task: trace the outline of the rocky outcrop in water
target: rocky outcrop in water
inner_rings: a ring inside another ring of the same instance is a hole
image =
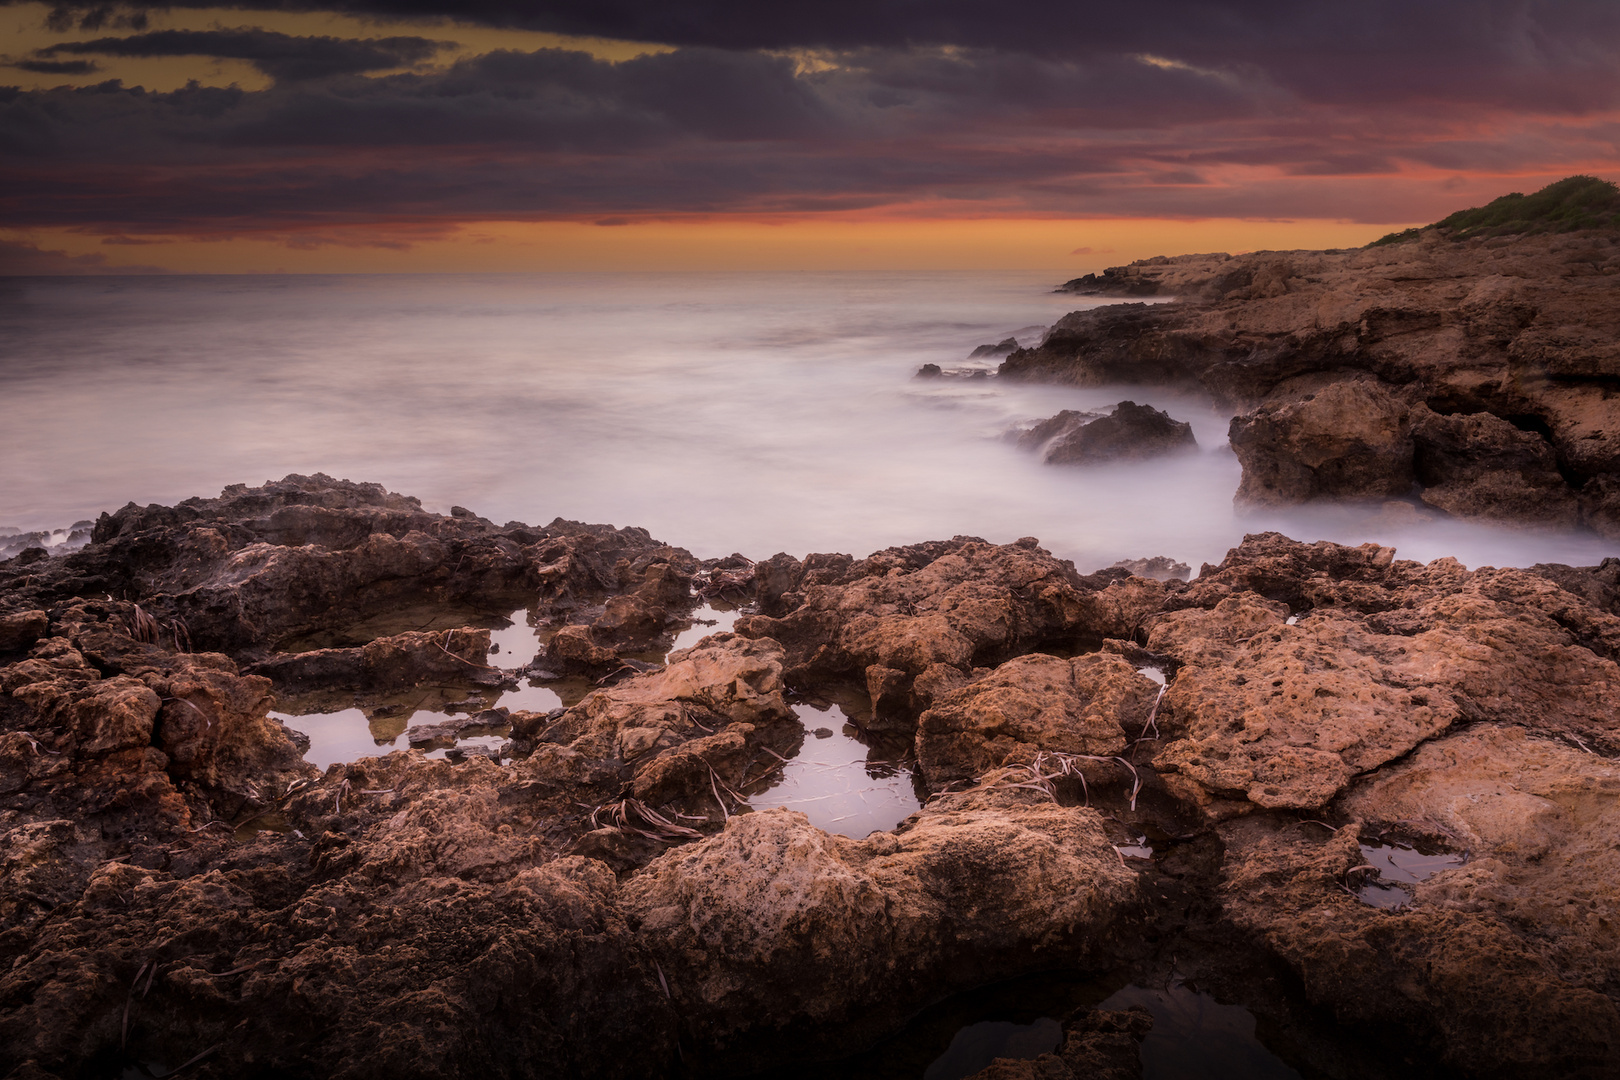
[[[209,1076],[722,1076],[837,1060],[883,1039],[941,996],[1041,971],[1200,990],[1254,1010],[1270,1045],[1304,1073],[1339,1078],[1410,1075],[1409,1057],[1466,1077],[1611,1076],[1620,1065],[1614,806],[1620,790],[1620,565],[1469,571],[1449,559],[1418,565],[1375,543],[1356,548],[1255,535],[1190,582],[1111,569],[1084,576],[1028,539],[1004,546],[965,537],[852,556],[697,561],[637,531],[559,523],[540,529],[430,513],[375,486],[296,477],[170,508],[125,509],[81,553],[0,563],[0,1073],[30,1078],[114,1074],[143,1062]],[[791,708],[806,693],[865,695],[878,725],[910,743],[927,803],[907,820],[859,839],[825,833],[794,812],[748,808],[808,735]],[[678,588],[752,588],[759,611],[661,662],[612,670],[547,713],[479,705],[498,669],[486,634],[519,601],[535,623],[619,648],[691,610]],[[441,761],[407,749],[315,770],[270,710],[277,698],[307,694],[375,703],[407,684],[465,700],[465,716],[410,739],[428,749],[469,730],[505,732],[501,752]],[[1131,1075],[1146,1017],[1092,1005],[1075,1012],[1053,1054],[991,1066],[992,1076]],[[1430,868],[1397,880],[1387,853],[1422,849]]]
[[[1073,465],[1099,464],[1146,459],[1192,449],[1197,445],[1189,424],[1171,418],[1165,411],[1123,400],[1104,416],[1067,409],[1019,434],[1017,445],[1022,449],[1040,452],[1046,464]]]
[[[1398,243],[1350,251],[1297,251],[1152,259],[1109,271],[1085,287],[1101,294],[1173,297],[1173,303],[1123,303],[1072,313],[1054,325],[1041,345],[1012,352],[999,368],[1002,377],[1083,385],[1174,386],[1205,391],[1235,411],[1230,441],[1245,468],[1239,501],[1270,506],[1323,498],[1379,498],[1410,495],[1457,516],[1552,526],[1583,524],[1607,536],[1620,536],[1620,410],[1614,395],[1620,378],[1620,234],[1607,230],[1531,236],[1479,236],[1458,240],[1432,228]]]

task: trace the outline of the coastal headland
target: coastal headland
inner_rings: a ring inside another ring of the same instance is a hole
[[[922,1075],[849,1064],[955,994],[1060,971],[1242,1007],[1280,1066],[1311,1077],[1603,1077],[1620,1075],[1620,561],[1507,569],[1405,560],[1394,549],[1255,534],[1185,581],[1160,558],[1085,573],[1029,537],[1002,545],[965,535],[854,555],[697,558],[632,526],[492,523],[461,507],[441,515],[379,485],[299,476],[101,516],[81,551],[27,549],[0,563],[0,1076],[619,1077]],[[1361,251],[1180,257],[1124,267],[1070,287],[1183,301],[1077,312],[1003,362],[1000,378],[1203,387],[1231,405],[1245,500],[1412,499],[1461,516],[1619,529],[1620,243],[1603,227],[1495,237],[1429,230]],[[769,788],[811,737],[794,704],[833,700],[863,736],[906,745],[921,807],[891,828],[843,836],[769,803]],[[1045,1053],[995,1062],[985,1078],[1135,1077],[1166,1015],[1100,996],[1065,1007]],[[382,726],[432,700],[444,720],[406,733],[413,748],[312,766],[297,717],[351,707]],[[705,606],[735,613],[735,626],[669,652]],[[515,611],[535,630],[532,657],[491,647]],[[560,704],[544,711],[496,704],[520,683],[552,688]]]

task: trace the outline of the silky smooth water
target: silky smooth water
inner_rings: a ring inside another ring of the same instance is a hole
[[[1003,543],[1030,534],[1087,571],[1121,558],[1163,554],[1193,564],[1216,560],[1247,531],[1273,527],[1301,539],[1381,540],[1420,560],[1453,554],[1467,564],[1592,563],[1615,549],[1590,536],[1529,533],[1341,507],[1241,518],[1231,508],[1240,468],[1225,445],[1228,415],[1195,396],[1134,387],[1079,389],[962,379],[915,380],[919,365],[994,367],[966,357],[975,346],[1023,333],[1097,301],[1053,294],[1050,273],[825,273],[65,278],[0,280],[0,527],[57,528],[131,501],[168,503],[298,471],[380,482],[442,511],[459,504],[493,520],[542,524],[554,517],[640,526],[701,556],[841,551],[860,556],[884,546],[969,533]],[[1104,409],[1125,398],[1153,404],[1194,425],[1200,452],[1159,462],[1098,468],[1050,468],[1005,442],[1005,431],[1065,409]]]

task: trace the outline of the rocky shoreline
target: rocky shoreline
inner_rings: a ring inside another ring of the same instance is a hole
[[[1319,499],[1414,499],[1456,517],[1558,528],[1586,527],[1611,540],[1620,532],[1620,231],[1462,237],[1437,226],[1364,249],[1157,257],[1070,282],[1063,288],[1081,295],[1170,299],[1168,303],[1135,300],[1072,313],[1057,322],[1038,345],[1013,350],[998,368],[1002,378],[1083,385],[1165,386],[1204,392],[1234,412],[1229,440],[1244,469],[1237,501],[1256,506],[1288,505]]]
[[[462,509],[440,516],[375,485],[299,476],[168,507],[128,507],[97,522],[88,548],[59,556],[31,548],[0,567],[0,1076],[110,1076],[145,1067],[203,1076],[659,1076],[834,1075],[929,1005],[1000,981],[1070,971],[1122,986],[1189,986],[1248,1009],[1286,1063],[1308,1076],[1611,1077],[1620,1067],[1620,927],[1614,919],[1620,827],[1620,562],[1512,570],[1399,560],[1393,550],[1255,535],[1187,582],[1163,559],[1083,575],[1029,538],[1003,546],[964,536],[870,554],[700,560],[633,527],[495,524]],[[792,811],[754,807],[807,736],[791,705],[820,696],[848,701],[859,726],[906,741],[927,802],[901,824],[858,838],[827,833]],[[376,709],[403,689],[458,703],[470,728],[504,737],[500,750],[441,761],[411,749],[314,769],[273,703],[315,694]],[[1083,1000],[1050,1054],[991,1066],[993,1077],[1137,1076],[1157,1020]],[[540,653],[523,665],[489,652],[490,630],[517,607],[542,628]],[[657,660],[705,600],[742,609],[734,629]],[[558,686],[565,706],[544,713],[484,706],[523,677]],[[1407,880],[1394,870],[1403,851],[1431,859]]]

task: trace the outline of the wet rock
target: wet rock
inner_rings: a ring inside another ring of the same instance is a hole
[[[1620,856],[1612,842],[1620,823],[1620,765],[1584,750],[1577,741],[1540,738],[1513,726],[1485,725],[1429,742],[1404,762],[1364,782],[1340,802],[1343,812],[1354,820],[1468,852],[1467,864],[1415,885],[1415,909],[1485,913],[1509,927],[1534,927],[1538,951],[1565,982],[1603,993],[1620,963],[1620,931],[1605,914],[1615,908]]]
[[[359,648],[314,650],[302,653],[279,655],[250,667],[252,673],[265,676],[283,690],[294,693],[334,686],[386,693],[434,681],[470,682],[489,681],[493,670],[486,662],[490,636],[489,630],[462,627],[456,630],[413,632],[376,639]]]
[[[1156,556],[1131,560],[1121,560],[1113,564],[1114,567],[1124,569],[1134,575],[1159,580],[1188,580],[1191,575],[1191,568],[1185,563],[1162,556]]]
[[[952,782],[974,778],[1006,764],[1028,763],[1038,751],[1110,758],[1123,752],[1130,738],[1143,731],[1159,687],[1119,657],[1093,654],[1066,660],[1034,653],[1010,661],[984,676],[940,696],[919,720],[916,742],[919,768],[930,789],[938,792]]]
[[[1546,527],[1569,528],[1575,525],[1581,512],[1577,498],[1560,473],[1554,448],[1542,435],[1523,430],[1489,413],[1443,416],[1420,404],[1411,413],[1415,471],[1422,501],[1460,517],[1535,524]]]
[[[1190,424],[1172,419],[1166,412],[1123,400],[1108,415],[1089,421],[1057,437],[1046,452],[1044,460],[1048,464],[1096,464],[1114,461],[1143,459],[1195,448],[1196,444]]]
[[[1134,878],[1107,843],[1095,812],[1024,799],[1025,791],[946,799],[911,819],[899,830],[858,841],[813,829],[801,814],[779,809],[734,817],[718,837],[665,854],[624,885],[623,902],[647,948],[657,957],[692,1044],[735,1060],[760,1061],[790,1053],[803,1057],[835,1058],[944,991],[1093,955],[1134,893]]]
[[[1412,490],[1414,446],[1407,404],[1375,380],[1340,381],[1296,401],[1266,406],[1233,420],[1228,438],[1244,469],[1236,501],[1261,506],[1287,505],[1322,498],[1373,499],[1405,495]]]
[[[915,377],[920,378],[938,378],[943,376],[942,368],[938,364],[928,363],[921,366],[918,370]]]
[[[456,717],[432,725],[415,725],[406,730],[407,744],[413,749],[429,750],[453,746],[459,739],[474,735],[503,734],[511,730],[511,715],[507,709],[488,709],[475,715]]]
[[[1087,411],[1063,410],[1053,416],[1039,422],[1027,430],[1018,432],[1014,441],[1018,448],[1030,452],[1042,452],[1055,440],[1067,436],[1091,420],[1097,418],[1099,414]]]
[[[617,651],[596,644],[590,626],[570,625],[560,628],[554,633],[542,652],[539,664],[547,671],[559,676],[571,674],[600,675],[622,666]]]

